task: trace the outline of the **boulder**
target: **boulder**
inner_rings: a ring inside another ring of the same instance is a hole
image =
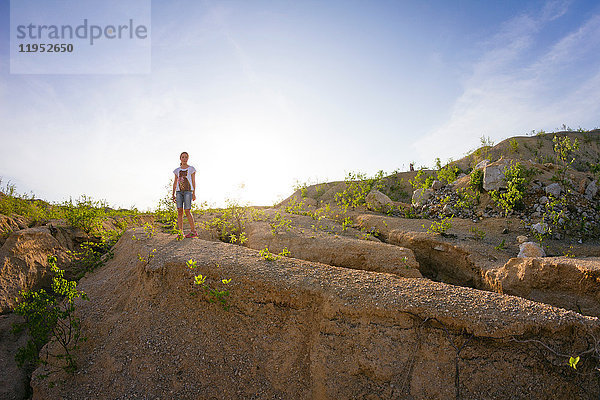
[[[544,234],[548,233],[549,229],[549,227],[547,223],[543,222],[539,222],[535,224],[534,223],[531,227],[531,230],[539,234]]]
[[[433,189],[435,191],[441,189],[444,185],[439,180],[435,180],[432,182],[431,189]]]
[[[598,191],[598,187],[596,183],[596,181],[592,181],[586,187],[584,196],[589,200],[592,201],[592,200],[596,195]]]
[[[555,198],[559,198],[560,195],[562,191],[562,186],[558,183],[552,183],[544,188],[546,194],[553,196]]]
[[[505,171],[507,166],[505,160],[501,160],[487,165],[484,168],[483,185],[484,191],[489,191],[498,190],[502,188],[507,188],[505,180],[504,182],[505,175]]]
[[[320,232],[303,233],[290,231],[272,233],[270,225],[265,222],[256,221],[246,225],[246,234],[248,238],[246,246],[256,250],[268,248],[271,253],[280,253],[286,247],[290,253],[290,257],[327,264],[340,267],[390,273],[400,276],[414,278],[420,278],[419,265],[410,249],[379,242],[346,237]]]
[[[487,272],[488,278],[496,281],[497,285],[503,293],[514,295],[540,302],[575,311],[591,316],[600,316],[600,258],[596,257],[592,258],[548,257],[544,258],[512,258],[500,269]]]
[[[65,248],[54,238],[47,227],[35,227],[12,232],[0,250],[0,312],[4,313],[13,309],[16,303],[16,298],[21,290],[34,290],[50,284],[51,274],[47,267],[47,259],[49,255],[57,255],[59,266],[69,262],[69,257]]]
[[[372,190],[366,197],[365,199],[368,209],[375,211],[381,211],[385,212],[391,207],[393,206],[393,202],[388,196],[381,192],[377,190]]]
[[[414,190],[412,197],[412,203],[420,206],[424,204],[434,193],[435,192],[431,189],[421,188]]]
[[[546,256],[544,251],[537,243],[533,242],[524,242],[520,244],[520,251],[517,257],[519,258],[534,257],[544,257]]]

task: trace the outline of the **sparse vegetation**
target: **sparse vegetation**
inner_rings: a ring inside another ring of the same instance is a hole
[[[250,217],[247,207],[244,207],[233,201],[229,201],[226,209],[216,210],[217,215],[212,220],[205,224],[205,229],[215,228],[219,231],[220,239],[225,242],[242,245],[247,241],[245,229],[245,223]]]
[[[525,191],[529,182],[530,173],[518,162],[513,162],[505,169],[505,177],[504,179],[507,185],[507,190],[497,190],[490,192],[491,197],[497,206],[503,210],[506,216],[512,211],[523,206],[523,200]]]
[[[473,189],[480,193],[483,192],[483,180],[484,174],[482,169],[476,169],[471,172],[469,186]]]
[[[344,210],[350,208],[354,209],[359,206],[366,206],[366,197],[371,190],[375,189],[379,190],[382,186],[383,171],[379,171],[374,177],[367,177],[366,174],[360,173],[350,173],[345,177],[346,188],[341,192],[335,195],[335,203]]]
[[[452,220],[454,215],[442,218],[440,221],[432,221],[431,225],[427,229],[427,233],[435,233],[439,234],[443,236],[447,235],[447,231],[452,227]],[[424,224],[422,228],[425,228]]]
[[[276,254],[270,252],[267,246],[265,248],[259,251],[259,253],[260,257],[268,261],[275,261],[281,258],[282,257],[289,257],[291,254],[289,250],[285,246],[284,248],[280,253]]]
[[[218,284],[219,286],[212,286],[207,283],[207,276],[200,274],[194,276],[194,285],[199,286],[203,290],[206,297],[210,303],[218,303],[226,312],[229,308],[228,299],[230,295],[229,289],[226,287],[231,283],[231,279],[222,278]],[[186,266],[191,269],[195,269],[197,266],[197,261],[190,259],[186,262]],[[219,267],[218,263],[216,267]]]
[[[15,358],[19,366],[29,363],[35,365],[40,363],[47,364],[50,357],[54,357],[65,362],[63,369],[72,375],[77,368],[74,352],[84,339],[81,335],[81,326],[79,318],[75,316],[75,299],[79,298],[88,299],[84,292],[77,290],[77,282],[64,279],[64,271],[56,266],[57,260],[56,256],[48,256],[48,266],[53,274],[51,292],[47,292],[43,289],[35,291],[20,291],[21,299],[15,309],[15,313],[24,317],[25,323],[13,325],[15,331],[26,329],[30,337],[25,347],[19,349]],[[47,342],[57,342],[62,352],[58,354],[52,354],[48,351],[40,357],[40,351]]]
[[[568,170],[575,160],[573,153],[580,148],[578,138],[573,141],[567,136],[562,136],[555,135],[553,138],[554,147],[553,147],[559,167],[558,173],[555,176],[556,180],[567,186],[566,175]]]

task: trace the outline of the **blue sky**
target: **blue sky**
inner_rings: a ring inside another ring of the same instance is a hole
[[[410,162],[431,166],[435,157],[457,159],[478,145],[482,135],[498,140],[539,130],[554,131],[563,124],[591,129],[600,126],[600,2],[590,1],[151,1],[151,74],[55,74],[23,75],[10,73],[10,9],[8,0],[0,0],[0,178],[15,183],[19,192],[33,192],[39,197],[56,202],[83,194],[108,201],[112,206],[151,208],[164,194],[181,151],[188,151],[197,172],[198,200],[220,205],[228,198],[256,205],[269,205],[291,193],[294,182],[340,180],[351,170],[373,174],[380,170],[407,169]]]

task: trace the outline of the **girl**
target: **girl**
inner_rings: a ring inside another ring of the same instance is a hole
[[[177,225],[179,230],[183,233],[183,212],[185,211],[191,230],[185,237],[188,238],[197,237],[197,232],[195,228],[194,218],[191,213],[191,202],[196,200],[195,191],[195,176],[196,170],[194,167],[187,164],[189,156],[187,152],[182,152],[180,155],[180,167],[174,170],[175,179],[173,185],[173,201],[176,202],[178,211],[178,218]]]

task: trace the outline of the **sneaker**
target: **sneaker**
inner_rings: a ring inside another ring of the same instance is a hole
[[[195,232],[191,232],[186,235],[184,236],[187,238],[192,238],[197,237],[197,233]]]

